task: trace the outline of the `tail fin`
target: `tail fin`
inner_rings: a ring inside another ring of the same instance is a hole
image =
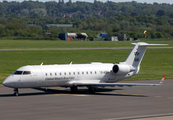
[[[142,60],[146,50],[147,46],[155,46],[164,45],[168,45],[166,44],[150,44],[143,42],[140,42],[136,43],[132,43],[134,46],[135,44],[135,46],[127,58],[125,62],[129,65],[134,66],[132,67],[136,67],[140,66],[140,64]]]

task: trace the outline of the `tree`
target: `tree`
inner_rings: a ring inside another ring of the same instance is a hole
[[[171,18],[173,18],[173,13],[168,16]]]
[[[1,24],[0,25],[0,37],[3,37],[5,34],[5,26]]]
[[[25,9],[21,10],[21,15],[24,16],[28,16],[29,14],[29,10],[28,9]]]
[[[120,30],[120,28],[115,26],[114,26],[112,30],[112,32],[119,32]]]
[[[36,8],[38,9],[31,9],[30,11],[30,15],[39,14],[40,16],[44,16],[47,15],[47,11],[46,10],[41,8]]]
[[[163,10],[158,10],[156,14],[156,15],[160,17],[165,15],[165,11]]]
[[[162,38],[163,36],[164,35],[160,32],[156,32],[156,34],[155,34],[157,38]]]
[[[162,17],[158,18],[155,20],[158,26],[159,25],[169,25],[168,20],[165,18]]]
[[[135,12],[132,12],[131,15],[133,17],[139,15]]]
[[[155,38],[156,38],[155,32],[151,32],[150,35],[152,39]]]

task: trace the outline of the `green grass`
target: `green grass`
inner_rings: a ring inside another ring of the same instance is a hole
[[[72,60],[74,65],[75,64],[84,63],[94,62],[113,63],[124,62],[127,57],[131,51],[130,49],[126,50],[86,50],[56,51],[0,51],[0,85],[4,79],[18,68],[22,66],[29,65],[38,65],[44,62],[44,64],[69,64]],[[165,74],[167,74],[166,79],[171,78],[173,78],[173,49],[147,49],[146,53],[142,62],[141,67],[139,74],[127,80],[137,80],[156,79],[161,79],[161,77]]]
[[[109,48],[126,47],[133,47],[133,45],[129,44],[135,42],[136,41],[120,41],[116,42],[110,41],[60,41],[42,40],[0,40],[0,49],[21,49],[38,48],[42,49],[45,48]],[[173,48],[173,40],[164,40],[162,41],[147,41],[147,43],[167,44],[170,44],[167,46],[172,46]]]

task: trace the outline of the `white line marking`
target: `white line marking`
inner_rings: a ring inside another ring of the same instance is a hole
[[[134,119],[145,118],[149,118],[160,117],[169,116],[173,116],[173,113],[169,113],[165,114],[161,114],[151,115],[137,116],[131,117],[117,118],[105,119],[103,120],[127,120]]]

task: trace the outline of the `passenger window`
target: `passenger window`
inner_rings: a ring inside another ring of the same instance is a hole
[[[78,76],[80,74],[78,71]]]
[[[24,70],[23,75],[28,75],[32,73],[29,71],[25,71]]]
[[[66,75],[66,72],[63,74]]]
[[[69,75],[71,75],[71,72],[69,72]]]
[[[92,71],[89,73],[92,74]]]
[[[95,73],[96,74],[97,74],[96,70]]]
[[[16,71],[12,74],[17,75],[22,75],[22,72],[24,71]]]
[[[84,72],[81,73],[84,74]]]
[[[50,73],[50,76],[52,76],[52,73]]]
[[[57,76],[57,73],[55,73],[55,76]]]
[[[88,72],[85,73],[88,74]]]
[[[60,74],[61,76],[61,73]]]
[[[72,73],[75,75],[75,72]]]
[[[47,76],[47,73],[44,74]]]

